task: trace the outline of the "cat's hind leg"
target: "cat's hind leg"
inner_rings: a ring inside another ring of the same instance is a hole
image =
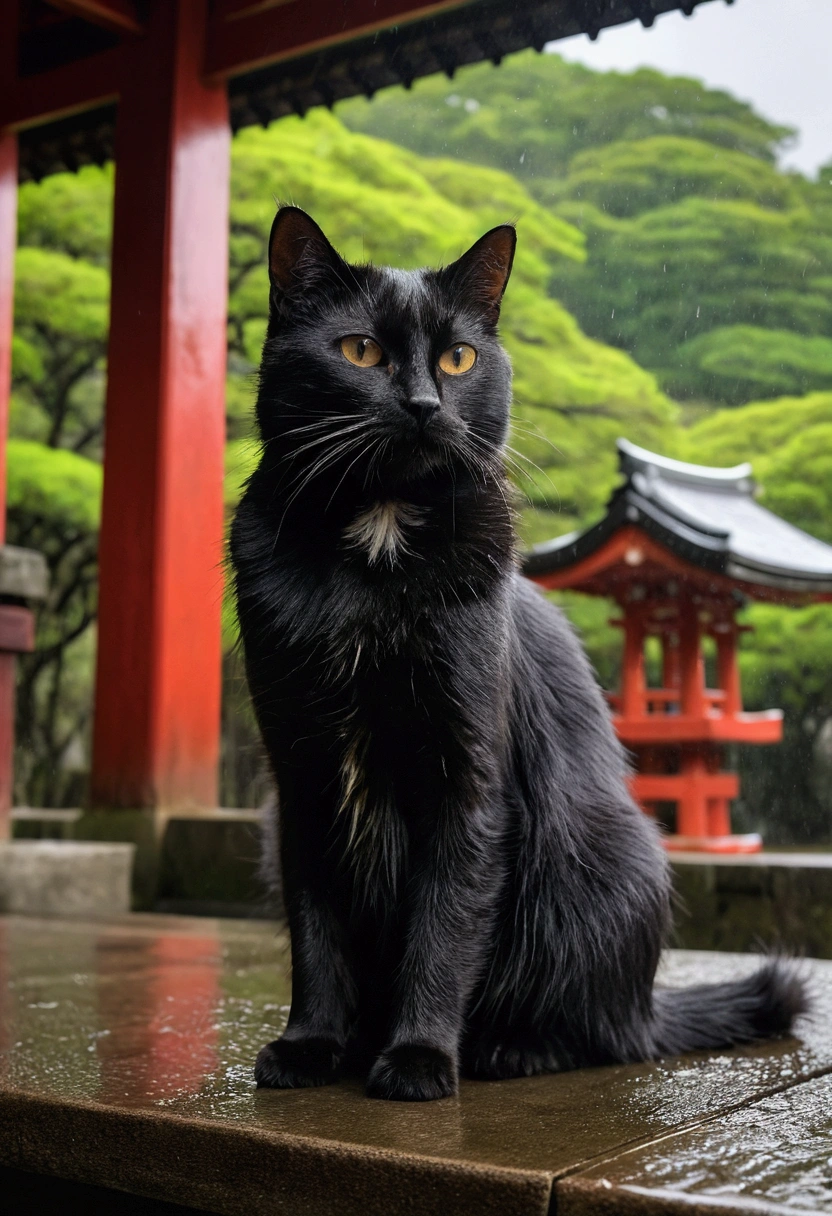
[[[460,1063],[462,1074],[472,1079],[487,1080],[503,1080],[568,1070],[575,1066],[569,1054],[557,1035],[544,1033],[527,1023],[508,1020],[500,1023],[470,1028],[462,1046]]]

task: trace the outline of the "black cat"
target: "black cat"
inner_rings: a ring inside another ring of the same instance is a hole
[[[625,783],[627,764],[589,664],[564,618],[517,572],[510,492],[500,455],[509,421],[512,372],[495,330],[516,244],[512,226],[494,228],[448,268],[410,272],[344,262],[305,212],[286,206],[276,216],[270,240],[270,320],[263,353],[257,414],[264,449],[234,520],[231,546],[251,694],[280,795],[280,859],[292,941],[293,999],[286,1033],[259,1053],[255,1076],[262,1087],[312,1086],[334,1081],[343,1067],[363,1067],[371,1097],[430,1100],[454,1093],[459,1075],[501,1078],[720,1047],[786,1032],[806,1004],[801,983],[787,970],[769,963],[750,979],[684,991],[653,991],[653,978],[669,922],[669,871],[653,825],[631,801]]]

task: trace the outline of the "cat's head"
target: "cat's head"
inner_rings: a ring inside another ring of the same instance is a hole
[[[455,463],[473,470],[494,459],[507,435],[511,390],[511,367],[496,332],[502,298],[510,274],[516,241],[514,228],[505,224],[486,233],[457,262],[438,270],[405,271],[345,262],[306,212],[286,206],[276,216],[269,241],[270,319],[262,361],[258,416],[263,438],[288,449],[293,463],[317,467],[320,476],[339,475],[394,484]]]

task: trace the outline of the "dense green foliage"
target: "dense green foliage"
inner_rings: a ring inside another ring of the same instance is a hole
[[[546,207],[575,224],[586,237],[586,261],[565,266],[553,276],[550,289],[592,337],[625,350],[657,375],[663,388],[679,400],[734,405],[760,397],[832,387],[832,183],[822,171],[816,183],[779,171],[773,160],[789,131],[765,122],[746,105],[691,80],[666,78],[654,71],[597,74],[553,56],[518,55],[497,72],[485,65],[465,70],[451,83],[438,76],[417,84],[407,100],[394,89],[371,102],[347,102],[339,111],[349,126],[397,140],[423,153],[446,153],[511,169]]]
[[[451,82],[440,75],[416,82],[411,91],[388,90],[369,103],[360,99],[342,104],[338,113],[351,128],[391,140],[427,155],[448,155],[464,161],[496,165],[528,183],[532,190],[545,196],[551,182],[559,182],[573,158],[584,150],[625,140],[641,140],[656,136],[683,136],[773,162],[778,149],[793,133],[789,128],[768,123],[744,103],[723,92],[707,89],[693,79],[667,77],[647,68],[631,74],[594,72],[580,65],[566,63],[556,55],[537,56],[531,51],[510,57],[496,71],[487,63],[461,70]]]
[[[13,387],[8,454],[8,542],[43,551],[50,569],[50,595],[37,609],[37,651],[18,660],[16,792],[19,801],[49,805],[71,804],[80,798],[91,701],[93,630],[97,606],[97,540],[102,479],[101,456],[109,278],[106,264],[109,242],[112,172],[89,168],[76,176],[59,175],[20,190],[13,357]]]
[[[745,612],[745,620],[754,630],[743,639],[741,662],[746,705],[754,710],[777,706],[785,711],[783,746],[776,748],[746,748],[741,756],[745,826],[757,830],[762,827],[770,839],[805,841],[832,837],[832,777],[824,748],[826,724],[832,722],[832,604],[787,609],[756,603]],[[786,398],[715,412],[682,434],[682,455],[699,463],[727,465],[751,459],[762,504],[807,531],[832,544],[832,392],[797,398]]]

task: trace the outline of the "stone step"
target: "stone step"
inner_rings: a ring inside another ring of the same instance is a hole
[[[70,918],[109,917],[129,912],[131,904],[131,879],[135,846],[128,843],[97,843],[63,840],[15,840],[0,843],[0,911],[22,915]]]

